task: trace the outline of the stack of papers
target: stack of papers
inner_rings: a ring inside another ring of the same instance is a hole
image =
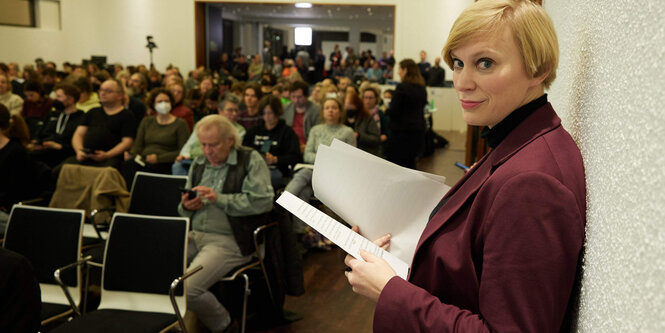
[[[315,163],[312,183],[315,196],[345,221],[353,226],[358,225],[363,236],[356,234],[340,223],[286,191],[276,202],[282,206],[356,258],[362,260],[359,254],[361,248],[385,259],[402,278],[406,279],[418,241],[427,223],[431,212],[450,187],[444,184],[445,178],[402,167],[365,152],[335,139],[330,146],[319,146]],[[392,237],[389,252],[384,251],[370,241],[389,233]]]

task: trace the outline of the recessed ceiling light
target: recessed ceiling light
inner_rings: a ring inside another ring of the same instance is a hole
[[[298,8],[312,8],[312,4],[310,3],[306,3],[303,2],[299,3],[295,3],[295,7]]]

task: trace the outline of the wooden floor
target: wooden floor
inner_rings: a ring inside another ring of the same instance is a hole
[[[298,297],[287,296],[284,308],[302,315],[303,319],[289,324],[269,330],[257,330],[249,327],[248,332],[273,332],[277,333],[298,332],[336,333],[341,332],[372,332],[373,313],[375,306],[374,302],[353,293],[344,276],[343,251],[338,248],[323,252],[310,252],[305,255],[304,262],[305,294]],[[454,132],[442,132],[441,134],[450,141],[450,146],[445,149],[437,149],[432,156],[421,159],[418,163],[418,169],[427,172],[445,176],[447,184],[451,186],[463,175],[462,171],[453,164],[457,161],[464,162],[464,143],[465,137],[462,133]]]

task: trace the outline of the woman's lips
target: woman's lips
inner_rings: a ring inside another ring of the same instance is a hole
[[[460,99],[462,107],[465,109],[470,109],[474,108],[483,102],[479,101],[461,100]]]

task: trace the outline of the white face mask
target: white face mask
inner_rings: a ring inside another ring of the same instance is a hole
[[[171,104],[168,102],[165,101],[163,102],[156,103],[155,107],[155,111],[156,111],[161,114],[166,114],[170,112],[171,110]]]

